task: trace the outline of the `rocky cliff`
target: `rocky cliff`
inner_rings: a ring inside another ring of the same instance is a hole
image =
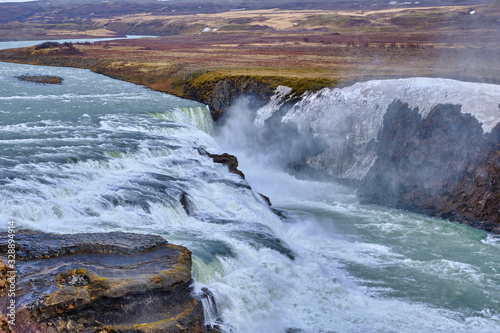
[[[201,302],[190,295],[191,273],[191,253],[183,247],[170,244],[159,236],[120,233],[60,235],[29,231],[18,231],[16,235],[16,305],[15,332],[178,332],[213,332],[203,325],[204,318]],[[2,313],[11,299],[7,296],[5,284],[0,284]],[[0,255],[7,252],[7,237],[4,232],[0,246]]]
[[[278,116],[282,124],[296,124],[299,133],[306,133],[323,142],[326,146],[320,153],[307,157],[307,164],[312,168],[339,179],[351,181],[359,188],[359,194],[366,202],[380,204],[462,222],[478,228],[500,234],[500,86],[443,79],[414,78],[407,79],[360,82],[342,89],[325,89],[315,94],[309,94],[286,111],[275,111],[269,119],[269,112],[257,110],[256,124],[263,121],[258,116],[267,115],[266,126],[276,126]]]
[[[263,82],[255,78],[244,76],[237,76],[211,80],[207,80],[200,82],[197,80],[191,80],[186,83],[183,89],[183,97],[197,101],[210,106],[211,113],[214,120],[218,120],[223,113],[230,107],[237,98],[243,95],[254,97],[254,105],[257,107],[264,105],[264,101],[270,98],[273,94],[273,88],[271,84]]]
[[[420,116],[418,110],[409,108],[407,104],[396,101],[389,106],[385,115],[382,128],[378,132],[377,140],[371,148],[378,158],[362,181],[359,194],[368,201],[392,207],[400,208],[457,221],[500,234],[500,125],[496,126],[491,133],[483,133],[480,123],[472,115],[460,113],[460,105],[436,105],[424,119]]]

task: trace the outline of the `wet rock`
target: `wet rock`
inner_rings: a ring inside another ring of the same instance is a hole
[[[245,175],[238,168],[238,161],[236,156],[225,153],[220,155],[216,154],[211,154],[202,148],[197,148],[200,155],[208,156],[212,158],[215,163],[219,163],[224,164],[228,166],[230,172],[240,175],[245,180]],[[281,218],[286,218],[282,211],[272,208],[272,204],[270,198],[262,194],[258,193],[258,195],[262,198],[275,214]],[[187,214],[190,215],[191,211],[190,209],[189,198],[184,192],[181,196],[180,201]],[[251,189],[251,187],[247,184],[230,183],[232,186],[241,187]],[[224,180],[217,180],[217,182],[224,182]]]
[[[9,270],[2,258],[0,258],[0,296],[4,296],[1,293],[7,288],[7,284],[8,270]]]
[[[262,198],[270,208],[273,213],[279,217],[283,219],[287,218],[286,217],[285,214],[281,210],[273,208],[272,205],[270,198],[260,193],[257,194]]]
[[[210,106],[210,111],[213,119],[217,121],[233,103],[238,98],[244,95],[256,97],[253,101],[256,107],[263,106],[266,102],[273,94],[273,89],[271,84],[262,82],[254,78],[246,76],[234,76],[230,77],[222,77],[218,80],[206,82],[202,84],[197,84],[195,79],[193,82],[187,82],[183,89],[183,97],[201,102]]]
[[[258,193],[264,200],[270,208],[272,205],[270,198],[260,193]]]
[[[238,169],[238,162],[237,158],[233,155],[227,154],[228,153],[220,154],[212,154],[208,153],[208,156],[213,159],[214,163],[219,163],[228,166],[229,172],[236,174],[240,176],[244,179],[245,179],[245,175],[239,170]]]
[[[183,208],[187,215],[191,215],[192,212],[191,205],[189,198],[189,197],[186,192],[185,194],[184,191],[181,195],[179,200]]]
[[[213,331],[203,325],[204,317],[201,302],[190,295],[191,274],[191,252],[183,247],[170,244],[159,236],[122,233],[59,235],[30,231],[17,231],[16,236],[17,251],[24,259],[16,261],[18,274],[16,296],[16,331],[23,332],[166,332],[209,332]],[[0,305],[5,310],[7,298],[3,295]],[[0,245],[0,254],[5,254],[5,240]],[[8,239],[2,233],[1,240]]]
[[[78,325],[75,321],[71,320],[69,320],[66,325],[67,331],[72,332],[76,330],[76,328]]]
[[[39,75],[31,75],[27,74],[25,75],[17,76],[16,78],[21,81],[34,82],[32,83],[43,84],[57,84],[61,85],[63,81],[63,78],[57,76]]]
[[[295,328],[290,328],[286,330],[286,333],[302,333],[303,331],[301,329]]]
[[[403,209],[461,222],[489,231],[500,233],[500,138],[500,129],[499,125],[490,133],[483,133],[481,125],[473,116],[460,112],[460,106],[452,105],[438,105],[431,110],[427,117],[422,118],[416,109],[410,109],[408,105],[397,101],[390,105],[384,117],[383,125],[378,134],[377,142],[371,146],[379,157],[362,182],[359,194],[370,202]]]
[[[162,237],[151,235],[143,235],[119,232],[107,233],[91,233],[71,234],[67,235],[43,233],[36,231],[24,230],[16,234],[16,254],[18,258],[26,260],[56,257],[71,254],[84,254],[88,253],[95,254],[104,254],[109,253],[129,255],[149,250],[156,247],[168,243]],[[7,237],[0,241],[0,253],[7,253]]]
[[[0,313],[0,331],[6,333],[14,333],[14,330],[10,324],[8,323],[9,319],[6,315]]]

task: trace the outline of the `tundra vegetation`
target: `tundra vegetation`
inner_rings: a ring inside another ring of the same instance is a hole
[[[415,5],[353,7],[345,2],[338,2],[335,10],[329,3],[307,8],[298,4],[278,2],[275,9],[260,9],[265,5],[251,2],[247,10],[233,10],[229,7],[212,8],[205,3],[190,1],[182,5],[176,1],[165,3],[144,1],[142,6],[116,3],[112,12],[110,3],[85,3],[57,9],[47,5],[44,12],[32,15],[27,9],[21,18],[13,17],[0,27],[0,39],[7,40],[37,38],[99,37],[120,36],[127,34],[155,35],[159,38],[125,39],[87,44],[54,45],[42,44],[36,47],[1,51],[0,60],[27,63],[88,68],[94,71],[183,97],[191,98],[212,105],[214,96],[209,96],[216,84],[228,80],[235,93],[247,93],[249,83],[257,96],[269,96],[278,84],[293,87],[291,94],[297,97],[307,90],[314,91],[324,87],[345,85],[361,80],[418,76],[451,78],[472,81],[498,83],[500,76],[499,53],[500,2],[455,6],[442,2],[444,6],[422,7]],[[14,5],[1,4],[6,11]],[[221,105],[216,112],[222,112],[226,105]]]

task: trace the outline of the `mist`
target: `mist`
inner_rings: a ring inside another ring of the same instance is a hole
[[[282,118],[291,105],[283,106],[277,110],[267,119],[258,121],[257,116],[260,109],[270,108],[269,104],[259,109],[255,107],[255,101],[252,97],[244,96],[237,99],[216,126],[216,139],[221,147],[237,156],[244,155],[260,165],[289,172],[303,174],[313,171],[307,164],[308,158],[315,156],[325,151],[329,146],[324,140],[317,138],[310,133],[299,132],[296,123],[282,123]]]

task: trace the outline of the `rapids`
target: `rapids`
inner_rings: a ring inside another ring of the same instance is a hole
[[[500,324],[500,240],[496,237],[465,226],[402,211],[361,204],[352,189],[331,182],[297,179],[249,148],[253,142],[243,129],[254,124],[253,116],[241,117],[247,111],[243,102],[234,106],[224,128],[214,128],[206,106],[83,70],[2,63],[0,69],[0,227],[5,231],[8,221],[16,221],[17,227],[59,233],[122,231],[162,235],[170,242],[186,246],[193,252],[193,273],[196,292],[207,286],[213,294],[219,313],[211,313],[206,303],[207,320],[213,324],[219,316],[223,321],[222,330],[229,332],[497,332]],[[199,152],[199,147],[213,153],[229,152],[238,156],[246,181]],[[19,81],[14,77],[26,73],[62,76],[63,85],[40,85]],[[276,216],[257,193],[266,194],[286,218]],[[180,203],[183,195],[187,201],[187,209]],[[237,140],[234,133],[243,133]]]

